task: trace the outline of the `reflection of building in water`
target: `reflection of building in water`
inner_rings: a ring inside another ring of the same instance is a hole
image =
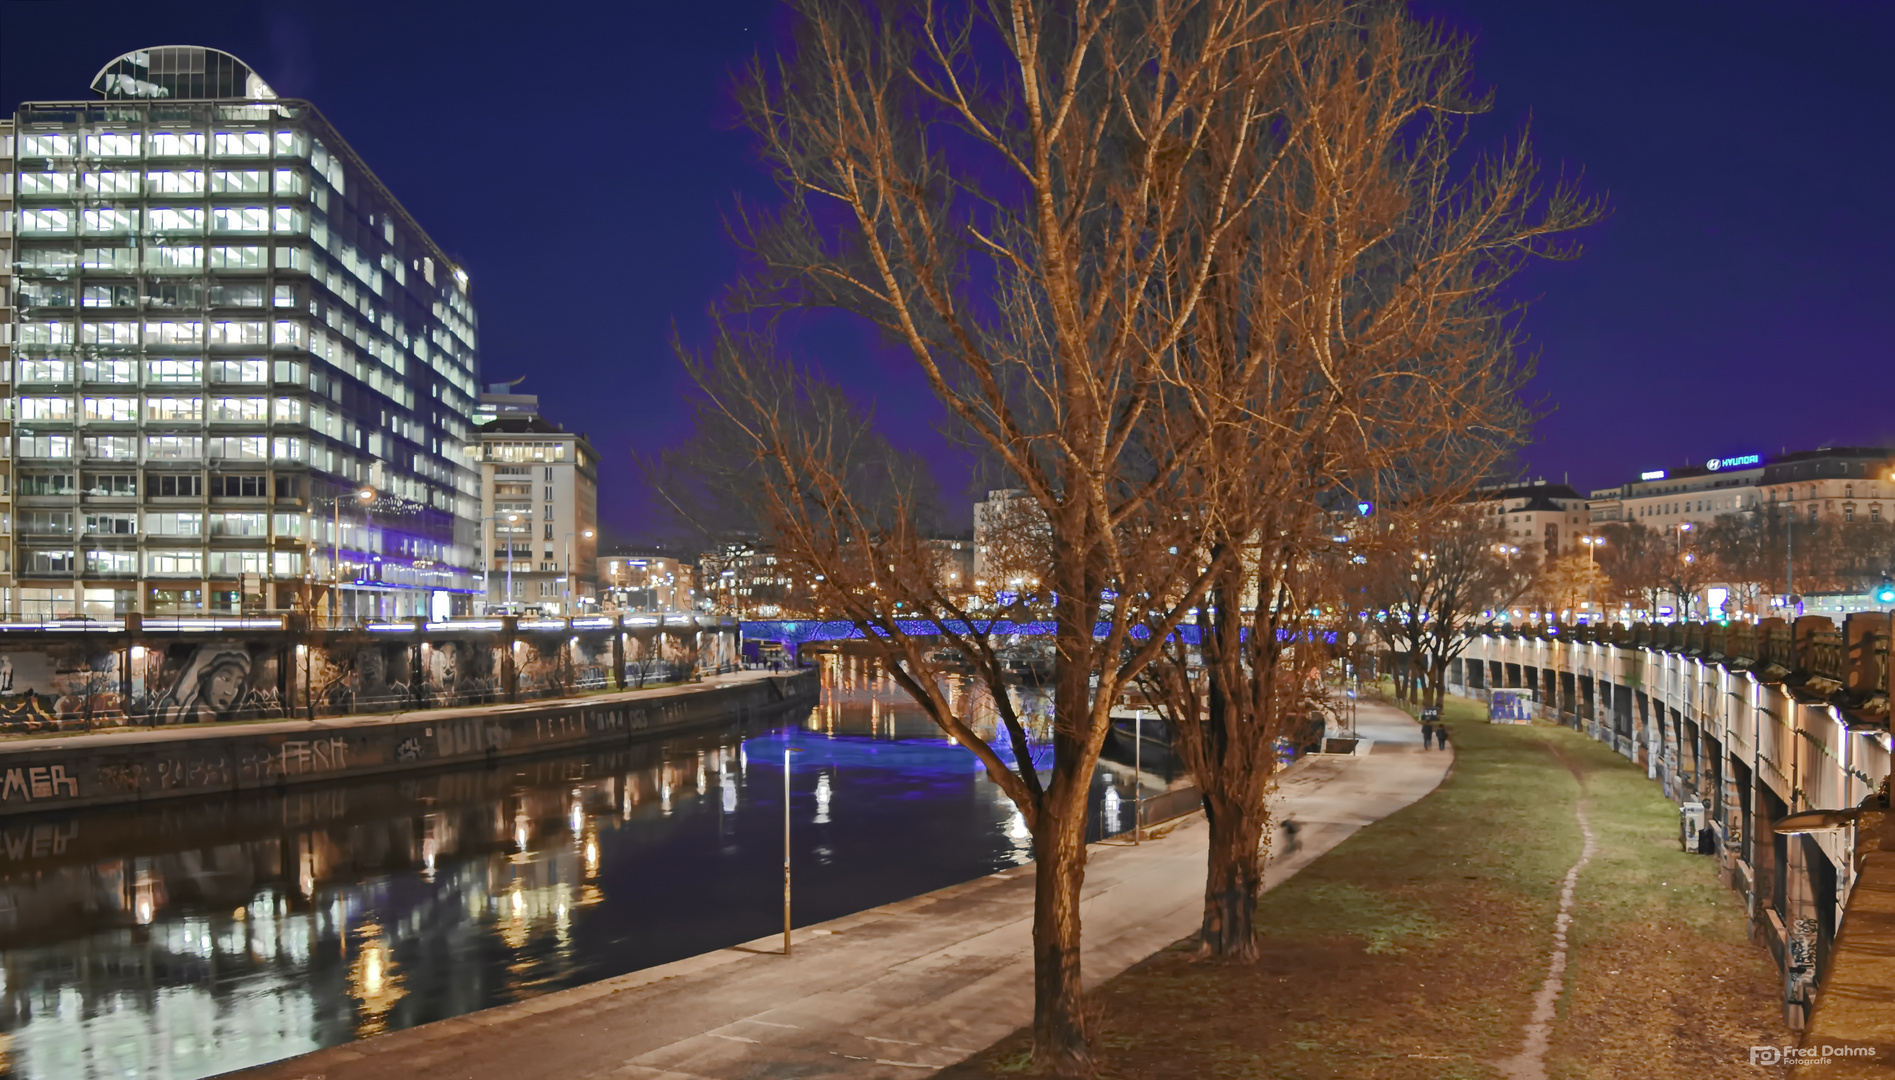
[[[160,815],[103,811],[0,829],[0,1029],[9,1033],[8,1075],[47,1077],[122,1074],[126,1062],[142,1063],[176,1076],[209,1075],[413,1024],[423,1006],[429,1016],[463,1013],[517,998],[532,988],[583,980],[585,958],[574,953],[575,914],[602,901],[600,837],[654,807],[661,771],[678,800],[694,799],[740,759],[735,746],[708,744],[698,768],[695,739],[588,756],[589,777],[575,780],[571,758],[530,762],[504,772],[470,772],[176,804]],[[469,963],[495,938],[517,955],[497,969]],[[391,874],[407,876],[418,887],[390,888]]]

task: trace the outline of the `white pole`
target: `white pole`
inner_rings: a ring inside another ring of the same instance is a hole
[[[1134,806],[1134,843],[1137,844],[1141,841],[1142,827],[1142,709],[1135,710],[1135,768],[1133,800]]]
[[[784,756],[783,883],[783,952],[786,957],[791,955],[791,824],[790,810],[791,788],[791,748],[786,746]]]

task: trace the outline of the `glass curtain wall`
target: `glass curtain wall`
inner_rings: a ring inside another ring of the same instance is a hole
[[[15,505],[15,612],[31,617],[302,611],[358,618],[461,612],[476,584],[479,488],[467,451],[477,390],[476,321],[465,280],[313,107],[302,101],[123,101],[23,104],[13,134],[15,316],[11,366]]]

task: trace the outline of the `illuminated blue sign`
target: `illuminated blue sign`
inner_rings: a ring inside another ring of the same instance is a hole
[[[1710,459],[1706,464],[1707,469],[1713,471],[1725,469],[1759,465],[1761,461],[1761,454],[1750,454],[1741,456]]]

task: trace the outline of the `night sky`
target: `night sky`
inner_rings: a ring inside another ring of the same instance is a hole
[[[1496,109],[1478,130],[1486,146],[1515,135],[1529,119],[1548,169],[1583,169],[1588,190],[1609,196],[1613,216],[1588,234],[1583,259],[1532,271],[1520,295],[1538,298],[1526,325],[1542,356],[1534,392],[1548,411],[1523,459],[1529,474],[1594,487],[1707,457],[1833,445],[1895,445],[1895,63],[1895,3],[1863,2],[1523,3],[1518,0],[1438,0],[1419,9],[1477,36],[1476,74],[1496,91]],[[312,99],[447,252],[467,266],[478,310],[485,382],[525,375],[550,419],[588,433],[603,455],[601,514],[612,539],[642,538],[652,527],[632,454],[656,451],[685,433],[675,404],[683,381],[667,340],[672,326],[701,342],[704,309],[736,265],[719,218],[736,191],[768,196],[745,133],[735,129],[727,84],[731,67],[781,38],[786,16],[771,2],[554,5],[17,3],[0,0],[0,109],[25,100],[88,99],[91,75],[116,55],[142,46],[201,43],[247,60],[282,96]],[[905,363],[878,353],[871,337],[837,318],[806,321],[796,344],[865,396],[901,441],[941,460],[944,492],[964,507],[968,476],[929,430],[938,412]]]

